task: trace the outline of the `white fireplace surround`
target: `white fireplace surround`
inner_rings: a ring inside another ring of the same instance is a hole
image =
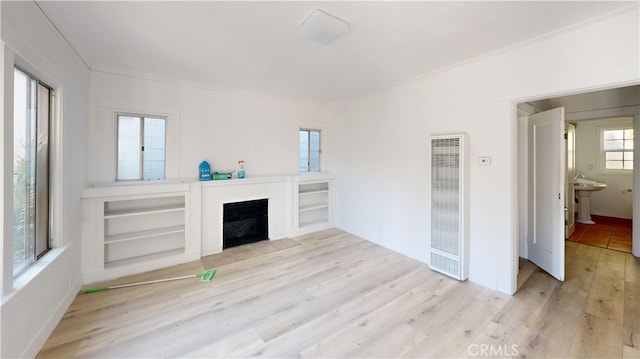
[[[268,231],[270,240],[282,239],[288,236],[288,228],[290,228],[289,204],[291,200],[291,182],[290,177],[281,177],[249,178],[239,180],[202,182],[201,199],[202,256],[218,253],[222,251],[223,243],[223,204],[261,199],[268,199]]]

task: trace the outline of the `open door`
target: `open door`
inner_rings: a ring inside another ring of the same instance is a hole
[[[527,242],[529,260],[559,280],[563,281],[565,269],[564,261],[565,253],[565,139],[564,108],[557,108],[529,116],[528,127],[529,159],[529,224]]]

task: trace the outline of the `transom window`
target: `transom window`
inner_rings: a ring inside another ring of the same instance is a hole
[[[140,180],[165,180],[165,148],[166,118],[157,116],[122,114],[117,114],[117,166],[116,177],[117,181]]]
[[[320,130],[314,129],[299,129],[299,172],[320,172]]]
[[[623,171],[629,171],[633,170],[633,151],[634,147],[633,128],[617,128],[615,129],[605,129],[601,130],[602,150],[604,161],[604,170]]]

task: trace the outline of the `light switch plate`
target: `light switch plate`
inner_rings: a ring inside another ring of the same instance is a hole
[[[478,165],[481,166],[490,166],[491,164],[491,158],[489,157],[478,157]]]

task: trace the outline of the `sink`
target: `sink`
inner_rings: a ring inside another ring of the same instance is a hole
[[[599,191],[604,189],[608,186],[606,184],[584,178],[576,178],[574,184],[578,201],[578,214],[576,220],[576,222],[584,224],[595,224],[591,217],[590,210],[590,199],[592,191]]]
[[[600,183],[596,181],[583,178],[576,178],[575,181],[574,185],[576,190],[579,191],[598,191],[603,189],[607,187],[608,186],[604,183]]]

